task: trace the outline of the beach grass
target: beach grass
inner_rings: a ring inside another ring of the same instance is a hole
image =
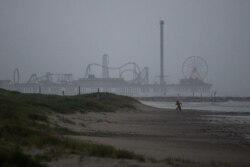
[[[29,163],[34,166],[43,166],[39,162],[47,161],[58,158],[63,155],[68,154],[74,154],[87,156],[106,157],[120,159],[134,159],[140,161],[145,161],[144,157],[127,150],[118,150],[111,146],[80,141],[63,137],[66,135],[73,135],[78,133],[66,128],[53,124],[49,120],[49,114],[54,113],[68,114],[78,112],[84,113],[89,111],[100,112],[113,112],[122,108],[134,108],[133,104],[138,102],[132,98],[106,93],[100,93],[97,99],[97,93],[84,95],[72,96],[40,95],[42,94],[24,94],[0,89],[0,147],[1,161],[7,164],[16,158],[19,158],[21,164]],[[40,150],[36,155],[28,155],[22,150],[29,148]],[[68,123],[74,123],[67,120],[62,120]],[[19,148],[19,150],[14,149],[12,148]]]

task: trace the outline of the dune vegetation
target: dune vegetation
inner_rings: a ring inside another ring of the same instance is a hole
[[[144,157],[129,151],[123,150],[118,150],[111,146],[80,141],[64,137],[65,134],[70,133],[75,133],[74,131],[57,126],[52,126],[48,115],[53,113],[68,114],[76,112],[86,113],[91,111],[98,112],[114,112],[119,109],[124,108],[134,108],[134,103],[138,103],[135,99],[127,97],[107,93],[79,95],[77,96],[60,96],[52,95],[30,94],[24,94],[17,92],[13,92],[0,89],[0,166],[44,166],[42,162],[50,161],[59,158],[63,155],[74,154],[84,156],[88,156],[105,157],[121,159],[133,159],[141,161],[144,161]]]

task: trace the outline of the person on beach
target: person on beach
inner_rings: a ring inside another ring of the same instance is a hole
[[[182,103],[181,102],[180,103],[178,99],[176,102],[176,107],[177,105],[176,110],[180,112],[181,112],[181,107]]]

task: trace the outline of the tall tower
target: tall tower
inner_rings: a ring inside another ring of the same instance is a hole
[[[165,83],[164,80],[164,22],[162,19],[160,22],[160,84],[164,84]]]

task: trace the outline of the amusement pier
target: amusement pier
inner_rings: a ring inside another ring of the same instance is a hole
[[[135,62],[127,62],[120,66],[116,67],[109,66],[109,56],[105,54],[102,57],[102,63],[96,63],[88,64],[84,76],[76,80],[73,79],[73,74],[57,74],[49,72],[42,76],[38,76],[35,74],[31,75],[28,81],[20,84],[20,73],[18,68],[15,69],[13,73],[13,80],[0,80],[0,88],[25,93],[38,93],[45,94],[68,95],[73,95],[97,92],[106,92],[136,97],[152,97],[159,96],[157,97],[168,96],[190,96],[197,94],[202,95],[210,95],[212,84],[208,83],[204,81],[208,72],[208,65],[202,57],[195,56],[189,57],[183,61],[182,67],[183,77],[177,84],[169,84],[165,82],[164,67],[164,22],[162,19],[160,22],[160,68],[159,81],[155,81],[154,83],[149,83],[149,67],[140,68]],[[97,67],[102,71],[102,77],[97,78],[94,72]],[[130,80],[126,80],[124,76],[129,74],[131,75]],[[111,73],[116,73],[116,76],[112,76]]]

